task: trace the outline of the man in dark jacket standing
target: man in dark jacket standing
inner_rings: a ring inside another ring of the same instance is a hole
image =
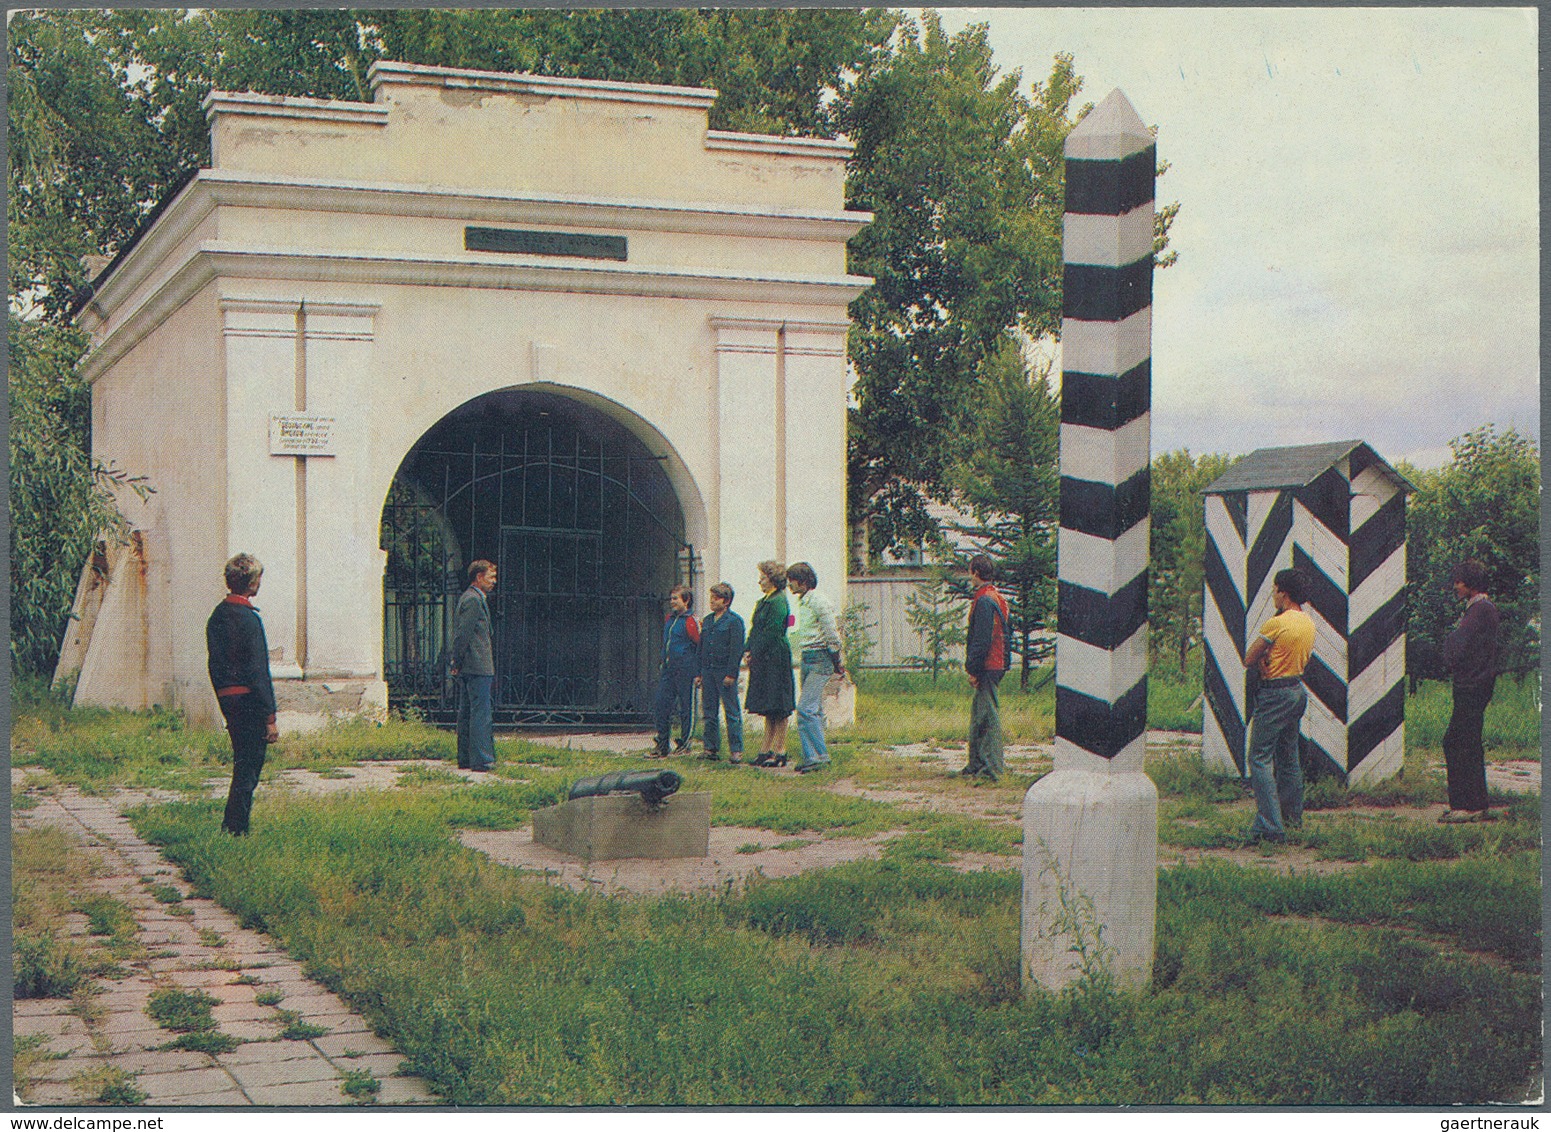
[[[469,563],[469,588],[460,597],[455,610],[450,668],[452,675],[460,678],[462,686],[458,712],[457,757],[458,767],[487,773],[495,764],[493,741],[492,698],[494,672],[491,617],[487,597],[497,584],[498,572],[495,564],[481,559]]]
[[[1486,567],[1475,558],[1460,563],[1451,574],[1456,594],[1467,606],[1456,628],[1445,640],[1442,657],[1452,676],[1453,706],[1450,722],[1443,739],[1449,808],[1439,819],[1446,823],[1475,822],[1488,817],[1483,740],[1484,713],[1494,691],[1498,654],[1499,612],[1485,593],[1488,583]]]
[[[745,642],[745,625],[741,617],[730,609],[735,592],[727,582],[720,582],[709,589],[711,612],[700,626],[700,674],[696,679],[701,688],[703,727],[704,759],[718,760],[720,743],[719,726],[721,710],[725,708],[730,763],[740,763],[743,747],[742,722],[738,699],[738,675]]]
[[[975,693],[972,703],[967,765],[959,774],[972,777],[980,774],[994,781],[1004,772],[1002,738],[999,717],[998,686],[1009,665],[1007,604],[994,585],[995,567],[989,556],[981,553],[970,560],[971,583],[975,587],[967,635],[965,669]]]
[[[225,564],[225,579],[229,593],[208,618],[206,630],[209,675],[222,712],[233,748],[233,775],[222,824],[223,831],[239,836],[248,833],[253,794],[263,766],[267,744],[277,742],[276,703],[270,674],[267,640],[259,612],[250,599],[258,593],[264,566],[250,554],[238,554]]]

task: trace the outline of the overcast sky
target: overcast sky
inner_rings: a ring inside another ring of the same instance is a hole
[[[1432,467],[1447,460],[1449,439],[1484,422],[1539,437],[1537,15],[1534,9],[957,9],[940,10],[948,31],[987,21],[998,64],[1043,79],[1056,51],[1070,51],[1085,82],[1080,100],[1097,102],[1118,86],[1158,134],[1159,155],[1172,166],[1158,184],[1158,200],[1183,205],[1170,240],[1180,259],[1154,280],[1153,450],[1243,453],[1261,446],[1366,439],[1385,457]]]

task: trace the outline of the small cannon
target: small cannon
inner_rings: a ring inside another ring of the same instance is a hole
[[[681,787],[683,777],[670,770],[657,771],[617,772],[579,780],[572,786],[568,798],[572,800],[615,793],[636,793],[649,805],[658,806]]]

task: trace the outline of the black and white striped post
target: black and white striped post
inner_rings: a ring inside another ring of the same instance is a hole
[[[1055,768],[1028,791],[1024,807],[1022,958],[1025,981],[1056,989],[1101,964],[1123,985],[1147,985],[1152,970],[1156,897],[1157,793],[1142,769],[1146,726],[1150,483],[1151,310],[1156,150],[1153,136],[1118,89],[1090,112],[1066,139],[1063,347]]]

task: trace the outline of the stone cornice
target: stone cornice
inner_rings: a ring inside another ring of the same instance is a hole
[[[871,221],[872,213],[776,210],[698,203],[588,199],[555,195],[477,192],[429,186],[268,176],[206,169],[190,182],[92,298],[88,306],[105,321],[219,205],[454,219],[490,223],[530,224],[630,231],[661,231],[707,235],[731,235],[843,242]]]
[[[732,150],[789,156],[845,160],[854,153],[854,143],[843,140],[791,137],[707,130],[704,147],[709,150]]]
[[[413,85],[514,94],[654,104],[708,110],[719,94],[716,90],[704,88],[574,79],[518,73],[493,72],[383,61],[373,63],[367,75],[374,98],[380,97],[380,89],[386,85]]]
[[[387,126],[390,110],[389,106],[372,103],[341,101],[241,92],[210,91],[201,105],[208,121],[213,122],[218,114],[284,118],[377,126]]]
[[[482,257],[390,254],[356,251],[298,251],[289,248],[247,247],[208,242],[188,254],[82,362],[81,374],[92,382],[210,282],[218,278],[260,279],[323,283],[441,286],[601,294],[620,294],[652,298],[710,299],[843,307],[869,286],[873,280],[856,276],[815,277],[763,276],[577,263],[493,261]]]

